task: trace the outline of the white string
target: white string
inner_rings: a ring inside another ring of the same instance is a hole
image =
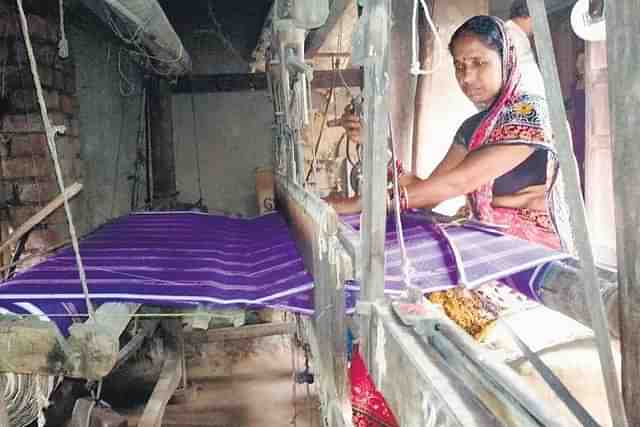
[[[427,4],[424,0],[414,0],[412,28],[412,58],[410,74],[415,75],[427,75],[432,74],[439,69],[442,63],[443,51],[443,44],[440,36],[430,14]],[[435,40],[434,59],[435,64],[430,70],[422,69],[420,67],[418,48],[418,1],[419,1],[421,5],[428,23],[434,35]]]
[[[56,133],[64,133],[66,127],[62,126],[52,126],[49,117],[42,90],[42,87],[32,46],[25,14],[23,9],[22,0],[16,0],[20,16],[21,24],[37,95],[42,119],[46,131],[47,143],[49,147],[54,165],[57,181],[63,198],[65,211],[69,226],[69,231],[72,242],[81,283],[90,319],[93,319],[94,313],[94,308],[91,302],[83,264],[80,254],[78,240],[67,194],[66,195],[63,176],[57,153],[55,139]]]
[[[118,52],[118,57],[117,67],[119,74],[121,78],[119,84],[120,93],[124,97],[129,97],[134,95],[136,91],[136,86],[132,81],[128,79],[125,73],[122,68],[122,53],[124,49],[120,48]]]
[[[156,15],[150,15],[146,21],[137,27],[131,36],[127,36],[118,26],[116,22],[113,18],[110,9],[105,4],[105,14],[107,23],[117,37],[127,45],[133,48],[126,51],[133,57],[136,57],[141,64],[147,67],[156,74],[163,76],[172,76],[171,67],[172,66],[183,61],[184,53],[184,46],[180,44],[178,53],[175,58],[168,59],[152,55],[147,52],[143,45],[142,39],[142,35],[150,24]],[[162,70],[155,66],[154,61],[159,65],[166,67],[166,70]]]
[[[401,264],[403,275],[403,279],[405,286],[406,295],[409,299],[417,301],[422,292],[419,287],[413,285],[412,281],[412,277],[415,272],[407,253],[404,236],[400,208],[399,185],[399,179],[396,164],[396,158],[395,145],[392,140],[390,141],[392,156],[392,161],[394,202],[394,207],[396,230],[400,247],[401,257]],[[391,122],[389,118],[389,131],[391,131]]]
[[[63,5],[64,0],[59,0],[60,29],[60,38],[58,46],[58,53],[59,57],[64,59],[69,56],[69,51],[68,42],[66,36],[64,22],[64,3]]]
[[[48,397],[42,390],[40,383],[40,379],[36,377],[35,382],[36,390],[35,397],[37,408],[37,427],[45,427],[46,421],[44,411],[50,404]],[[48,378],[49,383],[49,387],[47,393],[51,390],[53,376]]]

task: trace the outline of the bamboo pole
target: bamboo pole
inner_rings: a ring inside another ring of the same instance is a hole
[[[541,70],[545,83],[545,87],[555,144],[560,160],[560,166],[567,189],[567,200],[570,210],[574,240],[582,267],[582,277],[584,285],[584,296],[590,311],[591,325],[595,334],[603,377],[613,425],[622,427],[627,425],[622,398],[619,391],[619,382],[613,358],[606,316],[598,282],[594,258],[579,180],[569,132],[559,79],[546,9],[544,0],[526,0],[533,19],[533,29],[540,60]]]

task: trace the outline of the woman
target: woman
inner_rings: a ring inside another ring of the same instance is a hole
[[[557,249],[561,248],[561,242],[551,219],[551,190],[556,180],[558,168],[554,149],[551,143],[545,99],[521,90],[519,70],[514,49],[502,21],[498,18],[486,16],[475,16],[458,28],[451,38],[449,49],[453,57],[457,81],[462,91],[478,108],[480,112],[466,120],[460,127],[446,156],[427,179],[414,178],[400,188],[402,208],[431,208],[448,199],[465,194],[473,216],[481,221],[505,225],[507,233]],[[359,198],[329,200],[340,214],[360,210]],[[345,120],[345,127],[352,137],[358,138],[359,122],[348,116]]]

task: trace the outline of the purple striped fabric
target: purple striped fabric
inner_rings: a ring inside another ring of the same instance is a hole
[[[446,227],[447,234],[458,250],[462,260],[467,283],[459,283],[460,275],[456,268],[449,242],[444,239],[425,218],[414,214],[403,216],[403,232],[408,255],[414,271],[410,278],[413,285],[421,288],[426,293],[462,285],[471,289],[493,280],[499,280],[533,299],[537,299],[537,291],[541,285],[541,273],[550,262],[567,258],[567,255],[527,241],[489,229],[483,231],[476,227],[452,226]],[[385,292],[390,295],[401,294],[405,288],[405,281],[401,265],[402,259],[394,220],[387,221],[385,251]],[[350,215],[341,219],[356,231],[359,227],[359,215]],[[358,283],[352,283],[346,288],[354,291],[359,289]]]
[[[80,248],[92,301],[97,305],[107,302],[131,302],[185,309],[203,308],[212,309],[245,307],[249,308],[272,307],[308,314],[313,312],[312,277],[307,273],[284,220],[278,213],[252,219],[241,219],[195,213],[172,212],[133,214],[116,220],[100,228],[81,241]],[[87,312],[72,249],[67,247],[45,261],[0,285],[0,313],[35,314],[55,321],[64,334],[73,320],[84,320]],[[535,295],[541,270],[549,261],[564,258],[563,254],[515,238],[462,227],[451,227],[446,230],[461,252],[470,288],[493,279],[502,279],[519,290]],[[423,218],[404,217],[406,245],[416,271],[412,281],[426,292],[457,286],[457,276],[451,254],[441,236]],[[393,222],[389,222],[387,229],[386,258],[386,292],[391,295],[400,295],[404,286],[398,242]],[[353,282],[346,285],[348,310],[353,308],[359,286]],[[345,217],[344,221],[352,226],[357,237],[358,217]]]
[[[103,226],[81,241],[80,248],[92,300],[97,304],[113,301],[133,302],[180,308],[275,307],[308,314],[312,313],[312,277],[307,273],[282,216],[273,214],[253,219],[241,219],[195,213],[145,213],[126,216]],[[67,247],[42,263],[0,285],[0,310],[21,314],[45,314],[52,318],[65,330],[72,320],[68,315],[87,312],[72,249]]]

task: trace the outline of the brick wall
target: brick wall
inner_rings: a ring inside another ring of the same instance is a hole
[[[56,181],[53,163],[48,148],[25,46],[16,11],[0,17],[0,70],[4,86],[0,85],[1,107],[0,136],[0,223],[2,230],[2,241],[6,239],[9,232],[22,224],[31,216],[37,212],[60,192]],[[65,185],[81,180],[82,176],[75,74],[73,58],[61,59],[58,55],[58,29],[57,16],[48,17],[31,14],[27,19],[50,120],[55,125],[66,125],[66,133],[56,138],[58,155],[63,172]],[[27,243],[27,251],[33,253],[65,240],[68,234],[64,210],[58,209],[33,231]]]

